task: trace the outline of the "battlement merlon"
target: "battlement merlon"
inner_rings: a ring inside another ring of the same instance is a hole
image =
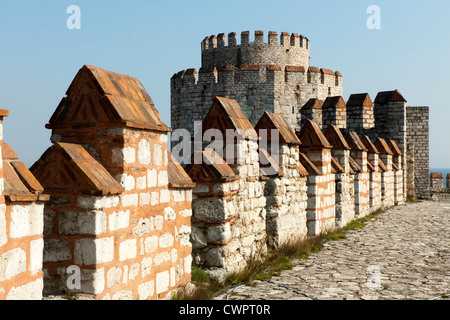
[[[259,84],[263,83],[268,84],[272,81],[276,81],[276,85],[284,82],[287,85],[291,84],[295,85],[302,84],[306,85],[310,84],[325,85],[328,87],[342,87],[342,74],[338,71],[333,71],[328,69],[313,67],[306,68],[299,66],[286,66],[283,68],[278,65],[241,65],[239,68],[232,65],[228,65],[220,67],[201,67],[198,72],[195,68],[184,70],[174,74],[171,79],[172,89],[189,86],[203,85],[228,84],[234,83],[249,84]]]
[[[309,51],[310,45],[309,40],[305,36],[294,33],[290,34],[286,32],[282,32],[280,36],[274,31],[269,32],[267,42],[264,41],[264,32],[259,30],[254,32],[254,41],[250,41],[250,31],[242,31],[240,44],[238,46],[236,33],[232,32],[228,34],[228,42],[227,37],[224,33],[207,37],[201,42],[202,58],[202,67],[219,67],[229,65],[233,65],[238,67],[242,65],[279,65],[283,69],[286,65],[309,67]]]

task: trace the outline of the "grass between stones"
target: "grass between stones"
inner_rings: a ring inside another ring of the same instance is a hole
[[[289,270],[293,268],[292,260],[296,260],[307,259],[311,253],[319,252],[323,248],[323,244],[328,241],[338,241],[346,238],[345,232],[363,228],[368,222],[377,220],[379,214],[384,213],[386,209],[381,209],[359,219],[353,221],[343,228],[332,231],[325,234],[289,242],[269,251],[263,256],[258,258],[252,257],[243,270],[228,275],[224,281],[211,280],[202,268],[192,267],[191,276],[191,285],[184,288],[180,288],[173,293],[172,300],[210,300],[234,286],[245,284],[250,286],[254,285],[254,280],[268,280],[273,276],[279,276],[283,270]]]

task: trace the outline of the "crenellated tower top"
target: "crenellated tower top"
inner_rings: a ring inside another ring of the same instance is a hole
[[[245,31],[241,33],[240,45],[238,44],[236,32],[232,32],[228,34],[228,40],[224,33],[207,37],[201,42],[202,56],[202,68],[208,68],[230,66],[234,66],[239,68],[243,65],[278,65],[284,70],[285,66],[296,66],[308,69],[309,65],[309,58],[310,42],[305,36],[294,33],[290,34],[286,32],[282,32],[280,36],[275,31],[270,31],[268,35],[268,41],[264,41],[264,35],[263,31],[254,31],[254,41],[250,41],[250,31]]]

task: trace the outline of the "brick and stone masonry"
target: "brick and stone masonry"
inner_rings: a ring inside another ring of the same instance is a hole
[[[241,41],[238,45],[236,33],[229,33],[227,43],[225,34],[207,37],[201,43],[202,57],[202,65],[198,72],[194,69],[187,69],[174,74],[171,80],[171,121],[173,129],[186,128],[193,132],[193,121],[201,121],[205,118],[214,97],[219,96],[236,100],[252,124],[256,124],[265,111],[283,114],[286,120],[295,130],[299,130],[300,109],[310,98],[318,98],[323,100],[329,96],[337,96],[342,95],[342,73],[310,66],[309,60],[310,42],[306,37],[284,32],[279,36],[276,32],[269,32],[268,41],[264,41],[264,35],[262,31],[255,31],[254,41],[250,41],[250,33],[246,31],[241,33]]]
[[[301,162],[300,153],[300,147],[302,143],[293,130],[282,115],[266,112],[257,123],[255,129],[262,140],[267,137],[268,142],[265,150],[260,140],[259,151],[260,149],[260,157],[264,157],[268,153],[266,162],[260,159],[260,163],[272,164],[272,172],[261,170],[264,181],[264,194],[266,198],[266,231],[268,235],[268,242],[271,247],[277,247],[294,239],[300,239],[307,236],[306,210],[307,204],[307,178],[308,172]],[[271,137],[274,132],[278,132],[277,146],[278,150],[272,150],[272,144]],[[275,158],[279,157],[279,170],[276,170],[277,166],[273,162],[269,162],[270,157]]]
[[[43,218],[44,202],[49,198],[43,193],[43,188],[27,168],[24,163],[20,162],[17,155],[10,146],[3,142],[3,119],[9,114],[8,110],[0,109],[0,145],[1,149],[0,156],[0,300],[37,300],[42,299],[43,281],[42,263],[44,242],[43,237]]]
[[[96,299],[159,299],[167,297],[170,291],[190,281],[191,259],[191,246],[189,241],[192,189],[194,185],[181,167],[171,159],[167,147],[167,135],[170,129],[161,121],[150,97],[137,79],[85,65],[76,76],[46,127],[52,130],[52,145],[32,167],[32,171],[51,197],[45,207],[44,218],[44,294],[60,294],[65,292],[93,294]],[[69,288],[67,282],[72,265],[81,269],[81,288]]]
[[[319,171],[319,175],[309,175],[307,182],[307,190],[308,198],[306,211],[307,215],[308,235],[314,236],[335,229],[335,188],[334,175],[331,169],[331,152],[332,146],[328,141],[316,123],[308,119],[299,134],[299,139],[302,141],[301,150]]]
[[[414,183],[416,196],[422,197],[430,185],[429,173],[430,169],[429,160],[430,147],[429,136],[429,107],[407,107],[406,112],[407,138],[407,145],[414,145],[414,165],[415,169],[414,176],[415,181]]]
[[[345,139],[351,148],[350,154],[351,160],[355,167],[354,174],[354,189],[355,198],[354,196],[355,206],[355,216],[359,218],[364,216],[370,213],[370,204],[369,169],[367,155],[367,150],[357,134],[353,131],[350,131]]]
[[[264,195],[264,187],[260,177],[258,145],[258,135],[235,100],[216,97],[202,125],[203,133],[210,129],[218,129],[226,139],[221,150],[204,149],[200,154],[202,163],[192,163],[185,168],[197,186],[194,190],[193,209],[193,222],[199,239],[207,239],[199,242],[207,244],[200,251],[194,252],[194,262],[198,265],[205,265],[211,267],[220,267],[228,271],[235,271],[245,266],[249,258],[263,253],[267,250],[266,239],[266,199]],[[237,134],[229,137],[226,130],[231,130]],[[205,156],[212,159],[205,164]],[[222,158],[230,159],[227,164]],[[209,168],[205,173],[203,167]],[[231,150],[226,148],[231,145]],[[194,162],[197,154],[194,154]]]
[[[386,142],[383,138],[378,137],[375,143],[376,148],[380,153],[379,157],[379,162],[382,166],[383,170],[381,176],[381,180],[382,200],[383,206],[388,207],[392,206],[395,202],[394,197],[394,177],[395,173],[394,171],[392,157],[393,159],[393,153]]]
[[[403,193],[406,194],[407,184],[416,197],[424,195],[429,186],[429,107],[406,107],[406,99],[396,90],[379,92],[373,102],[367,93],[351,94],[347,102],[342,98],[343,78],[340,72],[311,66],[309,59],[310,43],[307,38],[293,34],[270,32],[266,42],[262,31],[256,31],[254,41],[250,41],[250,31],[241,32],[241,43],[238,44],[236,33],[225,34],[207,37],[202,42],[202,66],[198,71],[192,68],[175,73],[171,80],[171,121],[174,129],[187,128],[192,134],[194,121],[203,121],[215,96],[220,96],[236,100],[252,124],[255,125],[265,111],[282,114],[295,131],[299,132],[307,119],[315,121],[322,130],[331,122],[347,133],[354,130],[360,137],[368,135],[373,142],[379,135],[388,141],[395,140],[402,155],[406,155],[406,146],[415,144],[416,159],[414,175],[408,175],[405,169],[403,176]],[[412,183],[407,180],[407,176],[415,177],[415,188],[411,189]],[[402,168],[409,169],[406,165],[407,157],[402,156]],[[325,102],[325,110],[321,109]]]
[[[402,153],[396,144],[395,140],[389,140],[388,145],[391,150],[393,154],[393,161],[392,165],[394,173],[394,204],[400,204],[404,203],[405,199],[404,193],[405,189],[403,177],[404,177],[403,172],[403,164],[404,162],[402,157]]]
[[[335,181],[336,185],[335,190],[335,205],[336,227],[341,228],[343,227],[353,220],[355,216],[355,204],[354,199],[355,195],[354,182],[354,174],[352,174],[350,163],[350,147],[346,141],[342,133],[337,126],[330,124],[325,133],[326,139],[330,142],[333,147],[331,151],[332,155],[332,169],[334,169],[335,175]]]
[[[432,190],[443,190],[444,188],[444,178],[442,173],[440,172],[433,172],[431,173],[430,174],[430,185]]]
[[[376,211],[382,207],[381,184],[381,179],[382,171],[379,160],[379,152],[369,137],[367,135],[363,137],[362,142],[367,149],[368,166],[370,172],[369,185],[370,193],[369,204],[372,209],[372,211]]]

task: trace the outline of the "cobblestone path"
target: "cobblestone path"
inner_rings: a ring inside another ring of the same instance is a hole
[[[364,228],[346,232],[347,238],[336,241],[327,241],[320,252],[311,254],[309,258],[302,260],[293,260],[294,267],[267,281],[256,281],[254,286],[241,286],[230,290],[215,299],[242,300],[246,299],[257,300],[336,299],[367,300],[376,299],[403,300],[442,299],[442,295],[450,293],[450,203],[425,201],[420,203],[396,206],[379,215],[374,221],[370,221]]]

